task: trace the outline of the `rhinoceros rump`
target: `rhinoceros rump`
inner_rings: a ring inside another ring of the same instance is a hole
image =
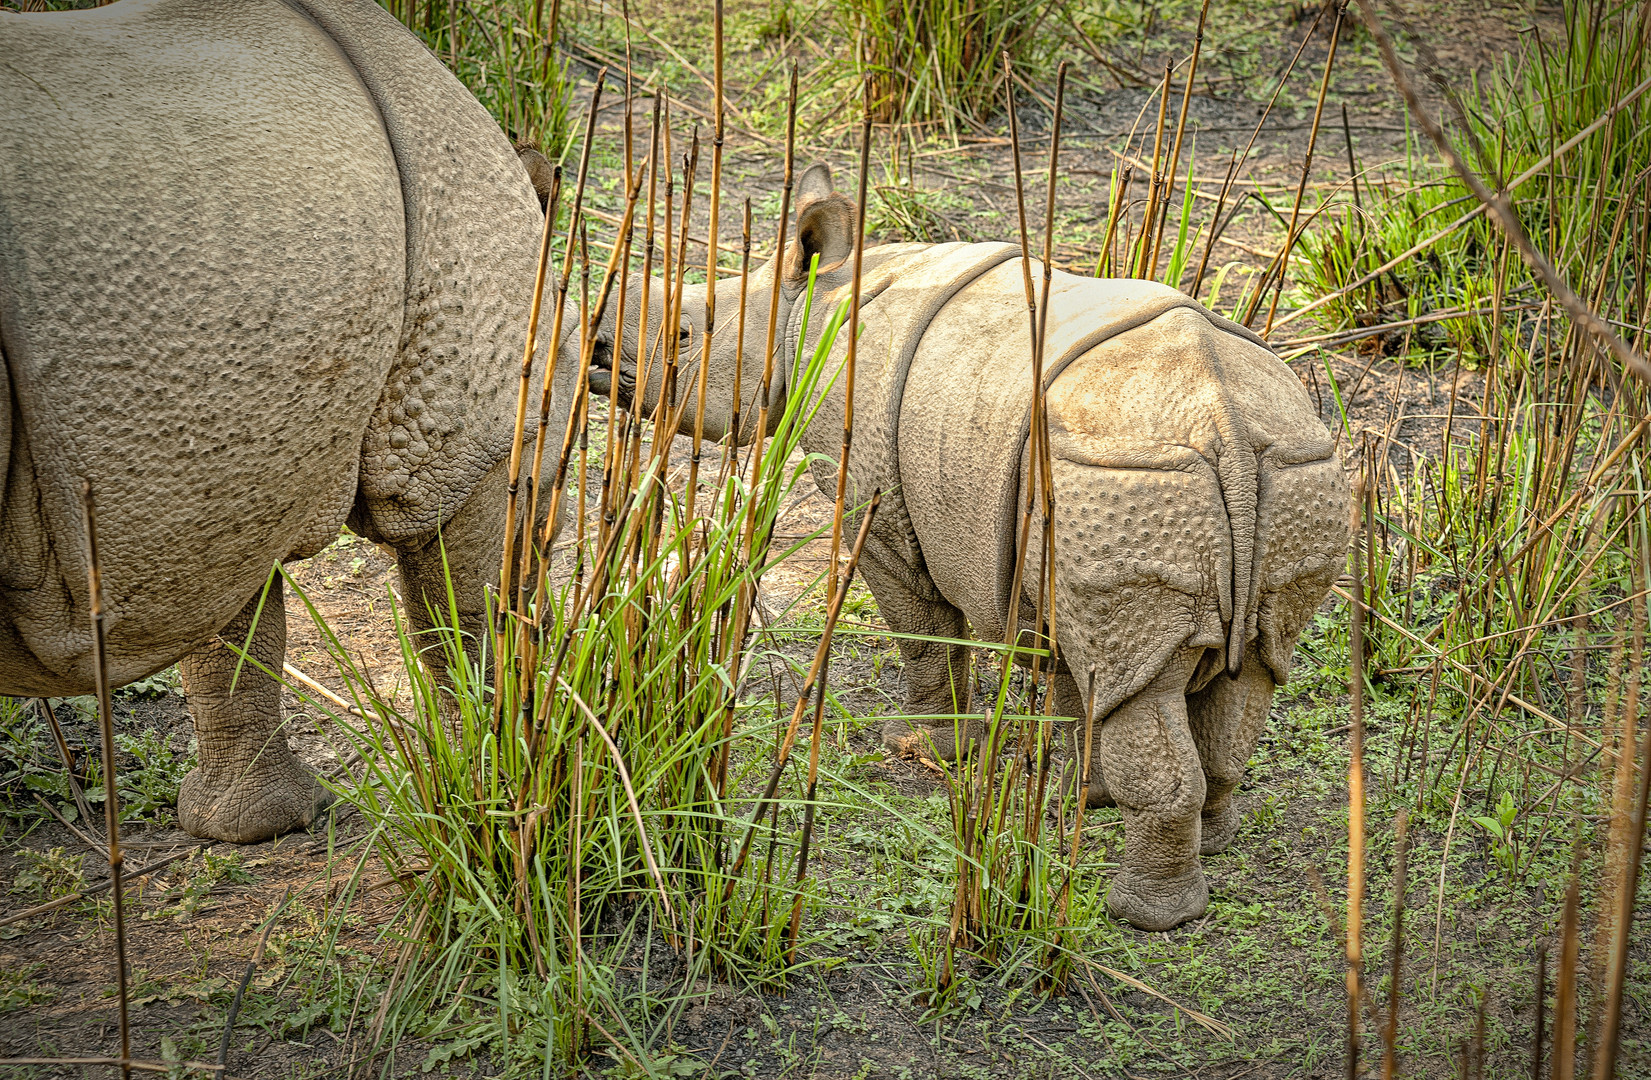
[[[286,746],[276,681],[247,663],[230,693],[237,655],[272,563],[314,554],[344,525],[397,550],[404,595],[416,626],[428,625],[427,597],[445,605],[442,540],[466,628],[478,629],[485,583],[497,577],[515,389],[542,213],[515,153],[487,113],[416,39],[369,0],[130,0],[90,11],[0,17],[0,492],[0,694],[82,694],[93,687],[79,484],[88,479],[97,491],[111,680],[119,686],[181,659],[202,756],[179,796],[180,821],[195,835],[252,842],[310,822],[323,796]],[[286,629],[279,587],[265,601],[250,654],[265,670],[280,671]]]
[[[1087,795],[1091,804],[1116,802],[1123,812],[1127,849],[1107,900],[1111,913],[1146,929],[1166,929],[1203,913],[1209,896],[1198,856],[1224,850],[1238,828],[1232,795],[1264,726],[1274,687],[1287,679],[1294,643],[1341,566],[1347,540],[1347,490],[1331,441],[1296,378],[1259,338],[1166,286],[1138,280],[1099,280],[1056,273],[1044,347],[1055,514],[1057,703],[1062,716],[1094,714],[1097,775]],[[1036,549],[1019,598],[1009,596],[1024,494],[1032,397],[1029,329],[1018,249],[1002,244],[901,245],[877,247],[864,253],[850,501],[885,490],[860,566],[884,616],[895,632],[937,638],[1003,640],[1011,602],[1021,604],[1020,626],[1035,629]],[[821,265],[811,329],[848,293],[854,209],[819,165],[803,176],[794,244],[778,277],[784,341],[775,386],[798,344],[806,266],[817,255]],[[884,727],[890,749],[956,757],[958,739],[978,737],[983,719],[920,720],[969,710],[968,649],[943,643],[901,640],[908,714]],[[736,342],[720,334],[709,361],[706,431],[718,439],[731,427]],[[833,459],[840,451],[844,389],[840,379],[824,399],[803,445]],[[743,388],[759,388],[766,320],[748,317]],[[765,313],[776,276],[772,263],[752,277],[750,310]],[[740,411],[740,441],[754,437],[754,389]],[[699,341],[704,304],[692,290],[684,314]],[[633,347],[617,379],[622,395],[635,392]],[[657,364],[641,396],[650,409],[661,391]],[[835,495],[835,466],[815,472],[822,491]],[[696,357],[676,385],[696,387]],[[605,393],[612,376],[599,372],[592,389]],[[847,351],[843,333],[833,363]]]

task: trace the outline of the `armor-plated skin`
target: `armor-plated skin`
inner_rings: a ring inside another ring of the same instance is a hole
[[[1108,897],[1109,911],[1143,929],[1165,930],[1204,913],[1209,894],[1198,856],[1224,850],[1239,825],[1232,797],[1265,724],[1274,687],[1287,680],[1294,644],[1343,564],[1348,535],[1347,486],[1328,433],[1293,373],[1251,332],[1214,315],[1175,289],[1145,281],[1090,279],[1055,273],[1047,323],[1045,374],[1055,506],[1057,705],[1061,716],[1096,716],[1090,805],[1117,803],[1123,814],[1127,848]],[[886,620],[896,633],[936,638],[1004,639],[1029,455],[1031,343],[1019,250],[1004,244],[904,244],[868,249],[864,258],[849,501],[885,491],[860,566]],[[781,371],[798,347],[805,268],[816,254],[821,264],[806,350],[850,286],[854,208],[817,165],[802,178],[795,244],[780,275]],[[968,712],[968,649],[960,645],[902,639],[907,711],[913,717]],[[889,720],[883,735],[891,750],[955,758],[958,738],[978,738],[983,720]],[[753,437],[772,265],[751,276],[740,441]],[[736,342],[719,328],[709,365],[705,431],[717,439],[729,430]],[[840,378],[821,402],[803,447],[833,459],[840,453],[844,390]],[[1040,518],[1034,521],[1018,621],[1033,642]],[[627,330],[619,382],[622,395],[634,393],[635,322]],[[702,328],[702,290],[689,290],[683,316],[697,342]],[[686,359],[677,383],[681,394],[696,387],[698,355]],[[835,466],[815,467],[821,491],[835,495]],[[642,402],[650,409],[661,391],[656,363]],[[847,333],[838,336],[828,372],[846,353]],[[607,393],[610,376],[595,373],[592,390]],[[1093,671],[1094,701],[1083,693]]]
[[[496,580],[503,534],[505,471],[542,214],[525,170],[491,117],[415,38],[370,0],[130,0],[90,11],[0,16],[0,479],[0,694],[77,695],[93,688],[80,483],[89,479],[96,494],[111,683],[119,686],[180,660],[202,758],[179,794],[179,820],[192,834],[246,843],[310,823],[326,796],[286,747],[276,682],[286,638],[278,578],[249,641],[252,664],[236,664],[273,564],[317,553],[344,525],[397,551],[403,594],[415,625],[429,625],[426,598],[446,604],[441,545],[444,541],[464,625],[479,630],[485,584]]]

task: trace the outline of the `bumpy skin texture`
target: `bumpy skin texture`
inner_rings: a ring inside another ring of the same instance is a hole
[[[1225,849],[1239,822],[1232,797],[1266,722],[1274,687],[1287,680],[1294,643],[1340,568],[1347,541],[1347,489],[1330,438],[1295,377],[1252,332],[1213,315],[1176,290],[1144,281],[1103,281],[1056,273],[1052,287],[1045,348],[1045,388],[1053,453],[1057,707],[1071,718],[1074,775],[1094,716],[1088,803],[1121,807],[1127,847],[1108,899],[1111,913],[1144,929],[1164,930],[1204,913],[1209,891],[1198,857]],[[1010,595],[1028,463],[1031,346],[1018,250],[1002,244],[895,245],[866,252],[850,470],[852,502],[885,492],[860,566],[890,627],[901,634],[1002,641],[1013,602],[1026,640],[1048,645],[1049,627],[1035,625],[1036,549],[1020,597]],[[969,709],[968,649],[960,644],[902,641],[908,715],[888,721],[884,741],[894,752],[954,757],[984,722]],[[817,252],[823,263],[805,349],[850,285],[843,230],[853,211],[818,165],[805,176],[796,235],[803,241],[781,276],[782,365],[791,359],[801,336],[800,268]],[[839,453],[844,392],[840,381],[820,403],[804,448],[834,458]],[[709,361],[712,386],[732,386],[735,344],[720,335]],[[743,388],[760,380],[763,329],[748,317]],[[725,390],[707,400],[707,432],[730,430],[730,400]],[[754,276],[752,311],[766,312],[772,270]],[[835,494],[835,468],[815,471],[822,491]],[[651,408],[659,389],[652,379],[641,394]],[[698,331],[698,307],[690,301],[683,315]],[[839,336],[832,364],[846,353],[847,333]]]
[[[315,814],[314,782],[285,748],[276,683],[243,667],[232,698],[224,669],[274,563],[314,554],[345,524],[398,551],[407,606],[424,621],[426,600],[440,600],[438,536],[446,536],[466,630],[479,630],[482,588],[497,572],[503,513],[503,480],[541,213],[524,169],[488,114],[386,11],[367,0],[130,0],[93,10],[0,19],[0,376],[5,391],[0,428],[0,694],[83,694],[93,686],[79,484],[90,479],[97,497],[111,680],[117,686],[182,659],[203,760],[180,796],[180,819],[203,836],[249,842],[307,823]],[[285,619],[278,593],[265,602],[252,653],[279,671]]]

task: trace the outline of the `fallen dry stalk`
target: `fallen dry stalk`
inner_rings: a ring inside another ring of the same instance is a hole
[[[114,882],[111,877],[96,885],[70,893],[51,901],[24,910],[0,919],[0,929],[61,908],[109,890]],[[124,876],[124,881],[133,882],[154,873],[179,860],[194,855],[207,845],[198,844],[171,854],[135,870]]]

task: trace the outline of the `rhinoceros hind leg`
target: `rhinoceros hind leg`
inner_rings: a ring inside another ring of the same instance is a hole
[[[1269,669],[1260,661],[1253,642],[1249,647],[1239,676],[1235,679],[1219,674],[1209,684],[1188,699],[1188,720],[1206,779],[1206,797],[1202,812],[1201,854],[1216,854],[1228,848],[1240,825],[1240,816],[1233,797],[1266,724],[1275,685]]]
[[[197,737],[200,764],[183,779],[178,798],[179,824],[190,835],[235,843],[253,843],[308,826],[332,801],[331,795],[292,753],[281,725],[280,684],[269,672],[279,672],[284,658],[286,631],[282,584],[278,577],[263,601],[261,613],[257,596],[212,640],[183,659],[180,666]],[[256,614],[256,628],[247,647]]]
[[[1073,765],[1067,774],[1075,778],[1081,777],[1085,756],[1087,702],[1074,677],[1064,668],[1057,671],[1055,677],[1056,704],[1059,715],[1070,718],[1067,752]],[[1091,740],[1086,808],[1112,807],[1117,803],[1109,790],[1090,736]],[[1100,730],[1102,718],[1096,717],[1095,732]]]
[[[455,612],[464,647],[473,663],[479,656],[480,643],[486,633],[486,591],[498,581],[503,543],[502,528],[507,498],[507,463],[500,462],[487,472],[456,511],[448,515],[439,533],[396,548],[403,596],[423,659],[440,680],[451,686],[446,649],[440,639],[430,632],[435,625],[450,626]],[[520,553],[524,530],[519,530],[514,551]],[[541,519],[548,510],[548,497],[540,507]]]
[[[1114,710],[1096,730],[1096,757],[1104,770],[1109,790],[1122,812],[1125,831],[1125,851],[1107,899],[1108,913],[1146,931],[1164,931],[1203,914],[1208,905],[1208,886],[1199,862],[1200,811],[1205,801],[1205,780],[1188,726],[1185,690],[1192,665],[1179,655],[1148,686]]]
[[[984,734],[984,718],[968,716],[971,695],[969,647],[965,645],[901,638],[898,643],[903,665],[906,716],[889,717],[882,730],[886,749],[899,756],[955,760],[963,746]],[[921,595],[900,574],[886,570],[873,558],[862,559],[861,573],[888,625],[895,633],[968,640],[968,621],[959,609],[934,594],[932,598]]]

